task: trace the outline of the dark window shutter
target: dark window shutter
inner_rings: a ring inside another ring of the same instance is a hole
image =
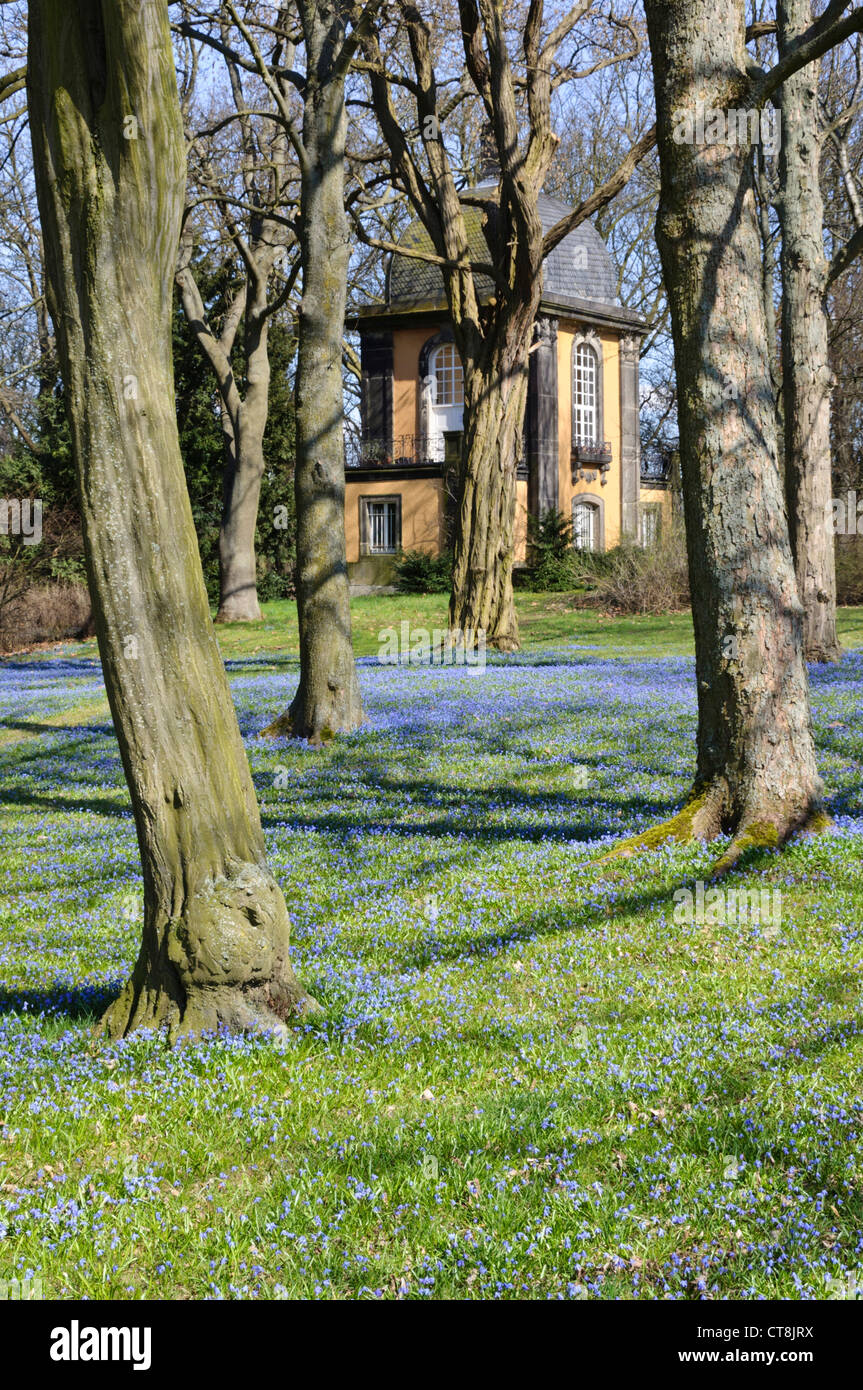
[[[361,407],[363,444],[388,452],[392,449],[393,397],[393,340],[391,332],[364,333],[361,338]]]

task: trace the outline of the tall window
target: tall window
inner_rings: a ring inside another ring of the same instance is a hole
[[[432,371],[435,381],[435,405],[439,406],[464,405],[464,393],[463,368],[454,343],[446,343],[436,349],[432,358]]]
[[[660,507],[656,504],[647,504],[642,508],[641,519],[641,543],[643,547],[650,548],[658,543],[660,536]]]
[[[579,343],[573,355],[573,445],[598,443],[598,364],[596,352],[587,343]]]
[[[591,551],[597,550],[601,548],[599,507],[593,502],[574,499],[573,504],[573,519],[572,530],[573,544],[576,549]]]
[[[366,512],[367,545],[369,554],[393,554],[400,548],[400,530],[399,503],[397,499],[363,499]]]

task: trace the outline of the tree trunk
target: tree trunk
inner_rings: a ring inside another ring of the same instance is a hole
[[[265,325],[262,334],[263,340],[248,358],[247,373],[255,371],[256,389],[247,388],[246,397],[239,405],[235,424],[223,403],[222,407],[225,454],[223,473],[223,505],[219,541],[220,579],[220,600],[216,622],[236,622],[259,621],[262,616],[257,593],[255,540],[261,488],[265,465],[263,439],[267,423],[269,384],[269,368]],[[250,328],[247,316],[246,332]]]
[[[527,385],[527,361],[505,368],[500,361],[465,374],[465,393],[463,455],[455,533],[453,581],[449,619],[451,628],[463,634],[465,643],[476,642],[478,632],[484,632],[486,644],[508,652],[519,648],[519,633],[512,586],[516,500],[516,475],[524,422]],[[511,359],[511,355],[498,351],[497,358]]]
[[[782,244],[782,348],[785,437],[786,490],[790,536],[800,597],[803,605],[804,653],[810,661],[835,661],[842,655],[836,631],[836,587],[834,541],[830,525],[832,486],[830,415],[831,372],[829,362],[827,317],[824,302],[828,269],[823,246],[823,205],[820,187],[820,154],[818,96],[819,63],[811,64],[787,79],[780,90],[781,134],[780,161]],[[812,23],[811,0],[779,0],[777,18],[780,49],[784,49]]]
[[[289,919],[280,889],[268,869],[254,790],[207,604],[177,435],[171,354],[171,292],[183,204],[185,157],[167,12],[163,0],[78,0],[30,0],[28,83],[35,172],[45,247],[49,303],[57,334],[79,479],[88,573],[106,686],[135,816],[144,877],[144,927],[140,954],[131,979],[100,1025],[112,1036],[167,1023],[172,1035],[215,1028],[272,1026],[308,1001],[288,960]]]
[[[302,172],[301,248],[303,289],[299,315],[296,390],[297,458],[295,480],[297,523],[297,593],[300,648],[300,684],[289,710],[263,732],[272,735],[289,735],[318,743],[339,732],[348,732],[362,724],[363,714],[352,644],[344,519],[345,476],[342,347],[350,239],[344,201],[346,120],[343,77],[319,78],[321,55],[328,38],[318,11],[307,23],[307,82],[304,97],[303,141],[307,163]]]
[[[191,267],[193,243],[189,228],[185,230],[176,276],[186,319],[213,374],[219,391],[223,440],[223,499],[219,538],[220,596],[216,622],[259,621],[262,615],[258,604],[255,541],[260,492],[264,469],[263,439],[268,419],[270,374],[268,351],[268,319],[266,315],[266,286],[272,253],[258,259],[259,279],[254,300],[248,281],[230,302],[220,338],[216,338],[208,324],[204,304]],[[241,394],[231,360],[239,322],[244,321],[245,396]]]
[[[662,192],[657,231],[671,309],[678,391],[683,488],[695,636],[699,710],[697,779],[690,805],[661,834],[708,837],[723,829],[734,832],[732,845],[719,864],[726,869],[749,846],[777,844],[816,814],[821,794],[812,741],[807,674],[802,652],[802,608],[797,593],[776,450],[775,420],[760,274],[760,247],[752,180],[752,150],[726,129],[710,142],[676,141],[682,113],[711,112],[746,106],[747,83],[743,4],[717,9],[712,0],[646,0],[656,95]]]

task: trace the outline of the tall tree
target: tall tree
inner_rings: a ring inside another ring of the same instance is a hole
[[[265,464],[264,439],[268,417],[270,387],[269,332],[273,317],[287,302],[298,270],[293,227],[290,211],[295,174],[286,133],[270,114],[257,114],[247,99],[242,72],[225,42],[229,37],[229,16],[222,5],[219,18],[233,110],[209,112],[204,129],[189,132],[195,201],[217,213],[219,241],[235,250],[242,270],[217,331],[210,323],[194,270],[195,222],[190,209],[185,222],[176,276],[185,314],[219,389],[223,444],[223,503],[219,537],[220,593],[217,621],[256,621],[261,617],[257,591],[255,536]],[[235,346],[241,329],[241,366],[235,363]]]
[[[814,63],[790,75],[779,90],[778,103],[781,119],[779,210],[782,228],[782,383],[787,507],[790,537],[803,613],[804,652],[809,661],[836,661],[842,653],[836,630],[836,583],[833,534],[829,525],[832,491],[831,448],[831,385],[826,304],[829,267],[824,250],[824,219],[820,180],[821,149],[818,103],[819,64]],[[780,51],[786,51],[812,24],[811,0],[777,0],[777,28]]]
[[[394,182],[407,194],[429,237],[433,259],[441,266],[451,322],[464,373],[463,438],[456,517],[450,624],[466,636],[484,631],[487,643],[507,651],[519,646],[512,585],[517,467],[526,403],[529,349],[541,294],[543,261],[567,234],[613,199],[655,141],[652,129],[633,142],[615,171],[566,218],[545,233],[537,207],[558,143],[551,125],[551,104],[554,88],[575,75],[557,59],[557,51],[592,7],[593,0],[582,0],[554,22],[545,23],[543,0],[531,0],[519,34],[522,62],[517,70],[512,57],[511,15],[504,0],[458,0],[459,26],[467,77],[487,119],[500,171],[496,195],[478,200],[489,260],[472,263],[465,202],[458,193],[443,126],[452,99],[442,97],[432,49],[432,26],[415,4],[400,0],[399,13],[409,43],[413,70],[408,78],[392,71],[392,45],[385,55],[377,35],[366,44],[374,106],[391,159]],[[394,80],[415,92],[417,128],[421,133],[427,173],[412,148],[391,97]],[[639,51],[635,26],[622,21],[628,47],[603,61],[622,61]],[[481,274],[494,280],[494,295],[483,295],[476,280]]]
[[[718,867],[729,868],[750,845],[775,845],[819,815],[822,786],[816,769],[802,641],[802,609],[796,585],[776,447],[775,413],[771,386],[747,109],[759,110],[781,83],[839,39],[848,22],[836,20],[844,5],[833,4],[768,73],[753,72],[746,51],[743,0],[717,11],[711,0],[645,0],[653,61],[662,190],[657,231],[671,310],[677,373],[684,503],[694,614],[699,711],[697,779],[688,805],[676,818],[641,838],[640,843],[733,831],[732,843]],[[639,841],[620,848],[630,853]]]
[[[258,74],[273,104],[274,113],[293,148],[300,174],[300,252],[302,291],[299,309],[296,384],[297,458],[295,480],[297,527],[297,593],[300,645],[300,683],[289,709],[264,732],[306,738],[315,744],[335,733],[356,729],[363,716],[352,643],[344,522],[344,420],[342,356],[350,240],[345,206],[346,80],[360,39],[380,0],[370,0],[365,8],[351,0],[297,0],[296,6],[278,5],[264,22],[252,4],[244,17],[236,0],[224,0],[225,9],[246,50],[236,61]],[[222,40],[184,24],[181,31],[223,50]]]
[[[163,0],[78,0],[30,0],[28,81],[34,162],[46,257],[48,300],[57,335],[79,481],[89,580],[106,686],[132,802],[142,861],[145,893],[143,939],[132,978],[101,1021],[110,1036],[167,1023],[173,1034],[214,1028],[271,1026],[310,1001],[294,975],[289,958],[289,919],[281,891],[269,870],[254,790],[208,608],[178,444],[171,359],[171,295],[184,199],[185,153],[167,13]]]

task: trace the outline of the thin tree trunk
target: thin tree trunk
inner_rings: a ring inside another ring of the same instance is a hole
[[[265,466],[263,440],[268,418],[270,369],[269,365],[267,319],[258,322],[253,309],[246,314],[245,334],[252,342],[245,343],[247,388],[244,399],[238,404],[235,422],[223,403],[223,424],[231,424],[230,437],[226,431],[226,449],[223,476],[223,505],[219,542],[220,576],[220,601],[216,622],[257,621],[262,616],[258,600],[255,542],[261,488]]]
[[[781,86],[779,98],[782,123],[780,158],[783,302],[782,311],[782,344],[786,490],[790,536],[800,597],[804,608],[804,652],[809,661],[835,661],[842,655],[836,631],[836,587],[834,543],[831,527],[832,465],[830,431],[831,379],[825,299],[828,269],[823,246],[823,204],[820,187],[820,146],[818,120],[818,62],[799,70]],[[810,0],[779,0],[777,18],[780,49],[784,49],[813,22]]]
[[[777,428],[781,436],[780,378],[777,345],[776,312],[774,298],[774,284],[776,267],[773,240],[771,236],[770,217],[771,200],[768,174],[763,146],[759,144],[755,155],[757,162],[757,178],[756,189],[762,260],[762,291],[764,306],[767,346],[772,388],[777,410]]]
[[[172,1034],[217,1028],[272,1026],[309,1000],[293,974],[289,957],[289,919],[281,891],[268,869],[255,794],[209,613],[178,442],[171,356],[171,290],[183,204],[185,157],[167,12],[163,0],[78,0],[30,0],[28,83],[35,172],[45,246],[49,303],[57,334],[79,479],[88,573],[108,696],[133,806],[143,868],[145,898],[143,940],[132,978],[101,1022],[111,1036],[167,1023]]]
[[[326,67],[327,26],[316,6],[308,5],[306,18],[307,78],[304,100],[303,142],[307,161],[302,173],[301,254],[304,282],[299,314],[296,386],[297,457],[295,479],[297,523],[297,593],[300,648],[300,683],[289,710],[263,732],[272,735],[288,734],[318,743],[340,732],[352,731],[362,723],[363,713],[353,651],[344,523],[345,476],[342,347],[350,237],[344,201],[346,120],[343,77],[321,80],[317,74]]]
[[[752,182],[752,150],[726,133],[704,144],[675,141],[681,112],[695,114],[700,102],[707,112],[744,106],[747,87],[743,5],[717,9],[712,0],[645,0],[656,90],[662,192],[656,229],[670,302],[677,372],[683,487],[695,635],[699,710],[697,777],[692,799],[680,816],[641,841],[732,831],[735,839],[719,866],[726,869],[750,846],[777,844],[819,812],[821,790],[812,741],[807,674],[802,652],[802,607],[797,593],[776,450],[776,435],[760,269],[760,244]]]
[[[257,621],[262,617],[258,600],[255,540],[260,493],[264,469],[263,439],[268,419],[270,372],[268,354],[268,320],[265,315],[267,263],[259,264],[261,279],[255,300],[250,303],[250,287],[247,282],[230,302],[221,334],[218,339],[208,325],[205,308],[191,266],[193,243],[188,227],[183,236],[176,276],[186,318],[214,375],[219,392],[223,441],[222,508],[219,537],[220,593],[216,622]],[[244,321],[245,396],[241,395],[231,358],[239,322]]]
[[[223,476],[223,502],[219,538],[219,604],[216,619],[218,623],[259,621],[262,617],[257,592],[257,567],[255,541],[261,488],[265,464],[261,436],[250,429],[241,418],[238,435],[226,442]]]

